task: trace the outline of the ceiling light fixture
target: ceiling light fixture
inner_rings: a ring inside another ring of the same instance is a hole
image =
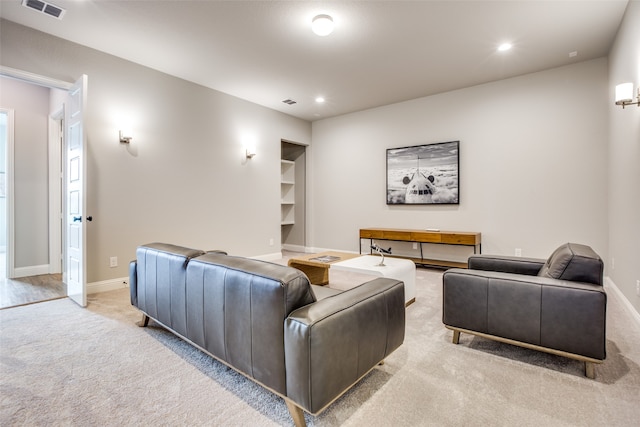
[[[314,17],[312,21],[312,29],[315,34],[319,36],[326,36],[332,33],[334,27],[334,23],[332,17],[326,14],[321,14]]]
[[[510,43],[503,43],[498,47],[498,51],[500,51],[502,52],[510,50],[512,48],[512,44]]]
[[[315,101],[318,103],[323,103],[325,102],[325,98],[320,96],[319,96],[315,98]]]

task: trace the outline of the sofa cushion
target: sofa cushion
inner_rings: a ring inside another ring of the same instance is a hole
[[[311,285],[312,291],[315,297],[318,301],[337,294],[338,294],[344,291],[332,288],[330,288],[327,286],[315,285]]]
[[[568,243],[561,246],[554,251],[540,271],[538,275],[540,276],[563,280],[584,282],[602,285],[603,263],[601,259],[589,246],[572,243]]]

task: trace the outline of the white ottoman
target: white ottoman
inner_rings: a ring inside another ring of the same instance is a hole
[[[384,266],[380,266],[381,256],[365,255],[343,261],[337,262],[331,264],[331,270],[340,270],[368,274],[400,280],[404,282],[405,288],[405,303],[407,306],[415,301],[415,284],[416,268],[413,261],[405,259],[386,257],[384,259]]]

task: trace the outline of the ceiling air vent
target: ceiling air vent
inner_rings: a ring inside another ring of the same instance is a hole
[[[293,100],[289,99],[286,99],[282,101],[284,103],[290,105],[296,104],[297,102]]]
[[[23,0],[22,3],[23,6],[33,9],[58,19],[60,19],[64,16],[65,10],[61,8],[50,3],[38,0]]]

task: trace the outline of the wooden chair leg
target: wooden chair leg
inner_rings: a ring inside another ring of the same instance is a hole
[[[147,327],[150,319],[146,314],[143,314],[142,319],[140,322],[137,322],[137,325],[141,327]]]
[[[306,427],[306,422],[304,416],[303,410],[292,402],[286,399],[285,398],[285,402],[293,420],[296,427]]]
[[[458,344],[459,342],[460,335],[460,331],[454,330],[453,333],[453,337],[452,341],[454,344]]]
[[[595,379],[595,364],[591,362],[585,362],[585,376],[591,379]]]

